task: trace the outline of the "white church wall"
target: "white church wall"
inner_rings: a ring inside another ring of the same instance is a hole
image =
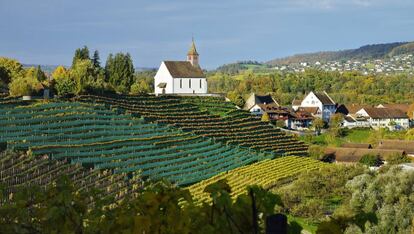
[[[172,81],[173,79],[166,66],[164,63],[165,62],[162,62],[154,78],[154,89],[155,94],[162,94],[163,89],[158,87],[158,84],[162,83],[166,83],[167,85],[165,89],[165,93],[173,93],[173,83]]]
[[[206,78],[173,78],[174,82],[173,86],[174,88],[174,92],[172,93],[176,93],[181,94],[179,93],[186,94],[197,93],[206,94],[207,92],[207,83]]]

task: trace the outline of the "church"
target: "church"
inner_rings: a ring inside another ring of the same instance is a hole
[[[195,43],[193,39],[190,49],[187,54],[187,61],[162,61],[162,62],[154,78],[154,92],[156,95],[161,94],[207,94],[207,82],[206,77],[201,68],[199,64],[199,55],[196,49]]]

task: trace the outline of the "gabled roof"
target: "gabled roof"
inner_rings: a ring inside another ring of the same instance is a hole
[[[258,95],[254,93],[247,99],[247,100],[244,107],[245,110],[250,110],[253,106],[258,105],[271,105],[275,107],[278,107],[279,105],[272,97],[271,95]]]
[[[378,108],[384,108],[397,109],[402,111],[406,113],[408,112],[409,108],[410,105],[408,104],[381,104],[376,107]]]
[[[302,100],[298,99],[294,99],[292,102],[292,106],[300,106],[302,102]]]
[[[320,100],[323,105],[336,105],[336,104],[326,92],[314,92],[315,96]]]
[[[349,115],[346,115],[345,117],[344,115],[344,120],[350,123],[353,123],[357,121],[351,116]]]
[[[350,105],[346,105],[346,109],[348,110],[349,114],[354,114],[360,110],[364,108],[372,107],[374,106],[368,105],[352,104],[348,104]]]
[[[344,115],[348,115],[349,114],[349,110],[347,108],[344,104],[340,104],[336,109],[335,113],[340,113]]]
[[[315,115],[319,112],[317,111],[320,111],[318,107],[300,107],[299,106],[298,111],[307,112],[311,114]]]
[[[163,63],[165,64],[168,70],[173,78],[205,78],[205,76],[201,68],[193,66],[190,62],[186,61],[164,61]]]
[[[408,120],[408,117],[406,113],[402,111],[397,109],[383,108],[375,108],[371,107],[369,108],[363,108],[365,111],[371,118],[376,119],[381,119],[400,118],[407,118]]]

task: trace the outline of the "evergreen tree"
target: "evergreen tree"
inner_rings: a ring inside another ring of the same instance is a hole
[[[41,82],[47,80],[47,76],[46,75],[41,69],[40,65],[38,65],[36,69],[35,68],[35,72],[34,75],[37,80]]]
[[[117,53],[114,57],[111,53],[107,60],[105,68],[106,80],[112,87],[115,91],[125,93],[129,92],[130,88],[133,83],[134,75],[135,72],[132,60],[130,54]]]
[[[75,54],[73,58],[72,65],[72,67],[74,67],[77,61],[80,60],[90,60],[89,51],[88,47],[86,46],[82,47],[84,48],[80,48],[76,49]]]
[[[95,50],[93,56],[92,61],[95,68],[100,68],[100,58],[98,50]]]

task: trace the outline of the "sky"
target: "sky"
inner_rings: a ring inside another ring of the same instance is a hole
[[[130,52],[136,67],[158,67],[162,60],[184,60],[193,36],[200,56],[200,63],[203,68],[212,69],[224,64],[245,60],[256,60],[262,62],[299,53],[357,48],[363,45],[405,41],[414,41],[414,0],[408,0],[179,0],[8,0],[0,0],[0,56],[15,58],[26,64],[59,65],[70,65],[75,49],[86,45],[91,51],[98,50],[103,64],[109,53]]]

